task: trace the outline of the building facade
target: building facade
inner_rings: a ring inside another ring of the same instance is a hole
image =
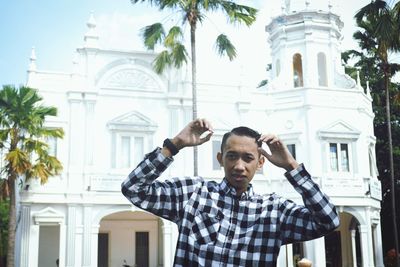
[[[47,121],[46,127],[62,127],[66,134],[63,140],[48,140],[51,152],[63,162],[64,170],[60,176],[52,177],[44,187],[31,180],[22,187],[19,205],[17,261],[20,267],[55,266],[58,259],[60,266],[76,267],[81,266],[172,266],[178,230],[175,225],[132,206],[120,193],[120,184],[145,153],[160,145],[166,137],[172,137],[191,120],[191,92],[190,81],[185,70],[170,70],[158,76],[150,66],[156,54],[139,51],[119,51],[100,48],[95,19],[92,15],[87,23],[88,31],[84,37],[84,47],[77,49],[78,58],[74,60],[74,70],[70,73],[58,73],[38,70],[33,49],[29,68],[27,85],[38,89],[47,105],[57,106],[59,115]],[[380,223],[380,185],[377,179],[372,103],[368,88],[362,88],[359,81],[355,81],[345,74],[340,57],[341,29],[343,25],[338,15],[332,13],[329,1],[317,1],[325,4],[321,10],[308,1],[285,1],[281,14],[272,19],[267,26],[272,57],[272,64],[268,86],[261,88],[251,88],[241,85],[226,85],[199,82],[198,87],[198,100],[199,116],[210,119],[216,131],[211,141],[199,147],[199,174],[207,179],[222,180],[223,172],[216,159],[223,133],[239,125],[246,125],[264,133],[273,131],[286,143],[299,162],[303,162],[325,193],[329,195],[340,213],[341,226],[330,235],[312,241],[283,246],[280,252],[278,266],[295,266],[297,260],[306,256],[316,267],[331,266],[383,266]],[[264,169],[256,174],[253,183],[258,194],[276,192],[301,204],[301,199],[284,177],[283,171],[265,163]],[[192,150],[187,148],[178,154],[173,164],[160,179],[192,174]]]

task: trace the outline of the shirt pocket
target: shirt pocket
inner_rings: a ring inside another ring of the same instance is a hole
[[[210,244],[215,244],[221,227],[221,223],[224,217],[223,213],[220,210],[215,213],[209,213],[202,211],[200,211],[195,214],[194,221],[192,225],[191,233],[199,245]]]

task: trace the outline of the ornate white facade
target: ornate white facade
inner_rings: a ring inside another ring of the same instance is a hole
[[[120,184],[145,153],[162,144],[162,140],[175,134],[191,119],[191,100],[190,83],[184,71],[172,70],[160,76],[152,70],[151,63],[156,55],[147,52],[107,50],[99,47],[95,21],[92,16],[88,23],[88,33],[84,36],[85,46],[76,50],[79,56],[74,61],[73,73],[57,73],[37,70],[36,57],[32,50],[27,85],[39,89],[47,105],[57,106],[59,115],[46,123],[48,127],[62,127],[66,134],[64,140],[49,140],[54,153],[63,162],[64,170],[60,176],[51,178],[48,184],[41,186],[32,181],[25,185],[20,194],[17,259],[20,267],[55,266],[59,258],[59,266],[78,267],[113,266],[132,265],[147,261],[148,266],[172,266],[177,234],[175,225],[132,206],[120,193]],[[210,83],[198,83],[199,116],[207,118],[214,124],[215,134],[212,140],[199,148],[199,174],[207,178],[220,180],[224,173],[214,159],[224,132],[238,125],[247,125],[261,132],[275,132],[290,146],[298,161],[302,162],[337,206],[341,216],[341,227],[330,236],[299,244],[282,247],[278,266],[293,266],[296,258],[305,257],[313,261],[313,266],[383,266],[380,226],[380,187],[376,176],[375,143],[371,98],[368,90],[344,74],[340,59],[341,22],[338,16],[330,12],[331,7],[326,0],[324,11],[313,8],[309,1],[286,1],[281,14],[273,19],[267,27],[272,54],[272,65],[269,84],[262,89],[248,88],[241,85],[221,85]],[[256,174],[253,183],[257,193],[276,192],[295,201],[302,201],[283,176],[283,172],[267,163],[262,173]],[[192,175],[192,149],[186,149],[178,154],[171,168],[162,177]]]

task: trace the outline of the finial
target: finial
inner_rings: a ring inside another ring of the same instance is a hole
[[[366,89],[367,93],[366,91],[368,97],[371,97],[370,89],[369,85],[369,81],[366,81]]]
[[[311,0],[307,0],[305,1],[306,9],[307,11],[309,9],[310,1]]]
[[[98,40],[99,38],[96,31],[96,22],[94,18],[93,12],[91,12],[90,17],[87,23],[87,27],[89,28],[88,32],[87,32],[84,37],[85,45],[83,45],[87,48],[97,48],[98,46]]]
[[[30,63],[29,67],[29,71],[35,71],[37,70],[36,63],[36,58],[35,47],[33,46],[31,50]]]
[[[87,25],[89,29],[95,28],[96,26],[96,22],[94,18],[94,13],[95,12],[91,11],[89,21],[88,19]]]
[[[360,89],[361,88],[360,75],[359,70],[357,70],[357,85]]]
[[[332,10],[333,5],[332,4],[330,0],[328,0],[328,11],[331,12]]]

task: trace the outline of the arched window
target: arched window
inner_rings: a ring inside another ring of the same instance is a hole
[[[319,86],[327,86],[327,78],[326,61],[326,57],[324,53],[320,52],[317,56],[318,64],[318,82]]]
[[[302,63],[302,59],[300,54],[298,53],[296,53],[293,57],[293,75],[294,87],[303,87],[303,76]]]
[[[281,68],[280,65],[280,61],[278,58],[276,61],[276,67],[275,65],[276,73],[276,77],[278,77],[280,73]]]

